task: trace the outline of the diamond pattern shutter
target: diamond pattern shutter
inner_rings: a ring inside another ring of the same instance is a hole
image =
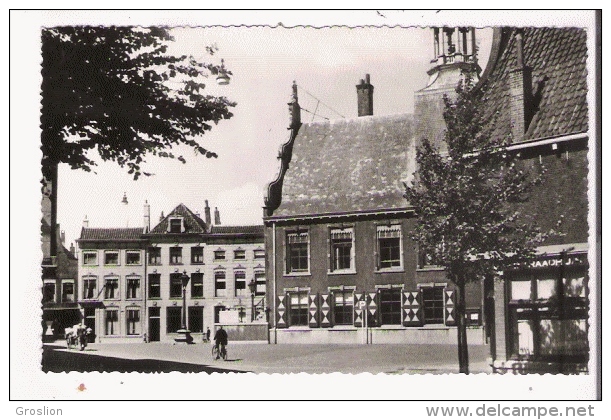
[[[317,294],[309,294],[309,311],[308,324],[310,328],[319,328],[319,302]]]
[[[378,310],[379,306],[379,302],[377,296],[378,296],[377,292],[367,293],[367,313],[368,311],[367,326],[369,327],[373,327],[381,324],[380,323],[378,318],[379,316],[379,312]]]
[[[364,320],[363,315],[364,311],[360,309],[359,303],[363,298],[363,293],[355,293],[354,296],[354,326],[357,327],[363,327],[363,322]]]
[[[447,288],[444,292],[445,300],[445,326],[456,326],[455,300],[455,292],[452,290],[447,290]]]
[[[320,317],[321,327],[326,328],[333,326],[333,321],[332,323],[333,318],[332,314],[333,308],[333,301],[332,303],[333,295],[326,293],[328,294],[320,294]]]
[[[417,327],[423,325],[422,306],[420,299],[421,299],[421,295],[419,291],[412,291],[410,292],[403,292],[403,325],[406,327]]]
[[[287,309],[286,305],[287,301],[287,295],[277,295],[276,328],[288,328],[287,317]]]

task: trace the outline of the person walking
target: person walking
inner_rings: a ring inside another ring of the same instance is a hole
[[[206,342],[210,342],[210,338],[211,332],[209,327],[208,327],[206,332],[205,339]]]

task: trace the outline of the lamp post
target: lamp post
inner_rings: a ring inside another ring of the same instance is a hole
[[[175,339],[176,342],[182,342],[191,343],[193,340],[191,336],[189,331],[186,326],[186,289],[190,279],[189,275],[187,274],[186,269],[180,277],[182,284],[182,312],[181,329],[177,331],[178,335]]]
[[[255,318],[254,303],[254,299],[256,288],[256,283],[254,279],[254,278],[249,282],[248,286],[251,294],[251,322],[253,322]]]

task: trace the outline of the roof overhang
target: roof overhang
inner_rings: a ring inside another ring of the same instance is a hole
[[[380,209],[344,212],[338,212],[314,214],[308,214],[284,216],[276,216],[264,217],[263,219],[265,224],[298,221],[320,221],[341,218],[361,218],[384,217],[396,217],[401,216],[414,215],[415,211],[413,207],[404,207],[406,208],[386,209]]]

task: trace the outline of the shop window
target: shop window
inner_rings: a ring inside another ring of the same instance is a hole
[[[161,248],[159,247],[149,247],[148,250],[148,261],[149,265],[160,265],[162,264],[161,255]]]
[[[128,308],[126,311],[126,324],[127,322],[126,329],[127,335],[139,335],[141,331],[140,313],[139,309]]]
[[[182,264],[182,247],[171,247],[170,250],[170,262],[169,260],[170,265],[178,265]]]
[[[400,224],[391,225],[387,226],[377,226],[377,237],[378,259],[377,264],[379,270],[398,269],[403,268],[402,253],[402,233]]]
[[[84,277],[83,280],[83,299],[96,299],[97,297],[96,287],[97,279],[94,277]]]
[[[118,309],[106,309],[105,314],[105,335],[120,335],[119,329],[118,318]]]
[[[287,232],[286,261],[286,273],[303,273],[309,271],[309,234],[305,231],[298,232]]]
[[[380,320],[383,325],[397,325],[401,324],[401,289],[394,288],[392,289],[383,289],[379,290],[380,308]]]
[[[139,299],[140,297],[140,278],[136,277],[129,277],[127,278],[126,279],[126,299]]]
[[[126,251],[126,265],[141,265],[141,252],[139,251]]]
[[[194,264],[203,264],[204,262],[204,253],[203,255],[204,250],[203,247],[199,246],[194,246],[196,247],[191,247],[191,263]]]
[[[89,266],[93,266],[98,265],[97,258],[97,251],[83,251],[82,256],[83,254],[83,265]]]
[[[62,280],[62,302],[74,302],[74,281],[72,280]]]
[[[234,272],[235,290],[235,296],[238,297],[244,297],[248,295],[247,289],[246,285],[245,272],[240,271],[238,272]]]
[[[167,333],[176,333],[181,327],[182,307],[166,307],[166,329]]]
[[[105,251],[104,254],[104,264],[107,265],[119,265],[119,252],[117,251]]]
[[[183,275],[180,273],[171,273],[170,276],[170,298],[182,298],[182,281],[181,276]]]
[[[188,329],[193,333],[201,333],[204,331],[203,324],[203,307],[199,306],[193,306],[188,308]]]
[[[335,325],[353,325],[354,299],[354,295],[352,290],[343,290],[339,291],[333,291],[334,299],[334,309]]]
[[[156,273],[148,275],[148,298],[161,298],[161,275]]]
[[[194,298],[202,298],[204,294],[203,275],[203,273],[192,273],[191,276],[191,297]]]
[[[289,321],[291,326],[308,326],[308,291],[300,291],[298,292],[291,292],[289,295]]]
[[[444,324],[444,287],[421,287],[424,323],[425,324]]]
[[[115,277],[111,277],[113,278],[106,278],[105,281],[105,299],[119,299],[119,279]]]
[[[217,271],[214,273],[215,285],[215,297],[226,297],[226,275],[224,271]]]
[[[234,250],[234,260],[245,260],[246,258],[246,251],[241,249],[236,249],[238,250]]]
[[[335,272],[350,271],[355,271],[354,258],[354,239],[353,228],[335,228],[330,230],[330,252],[331,262],[330,260],[331,271]]]

